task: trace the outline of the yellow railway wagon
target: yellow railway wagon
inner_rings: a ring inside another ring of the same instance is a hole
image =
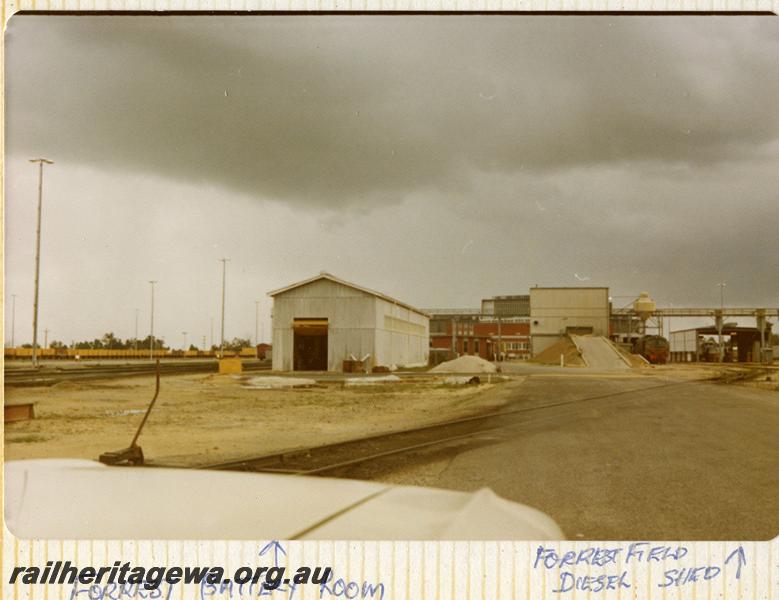
[[[32,354],[32,348],[4,348],[4,356],[7,358],[31,358]],[[45,359],[56,358],[58,354],[57,349],[53,348],[42,348],[38,347],[38,358]]]
[[[148,349],[144,350],[140,349],[136,350],[132,349],[73,349],[71,348],[67,350],[67,355],[70,359],[78,356],[82,359],[149,359],[151,353]],[[169,355],[167,350],[153,350],[153,358],[164,358]]]
[[[75,359],[77,356],[81,359],[149,359],[151,354],[154,358],[164,358],[187,357],[195,358],[200,357],[207,358],[216,356],[215,351],[176,351],[155,349],[152,353],[149,349],[105,349],[85,348],[81,349],[71,348],[38,348],[38,357],[42,359]],[[32,355],[32,348],[12,347],[4,347],[4,355],[5,359],[30,359]],[[254,348],[244,348],[241,352],[241,356],[253,356]]]

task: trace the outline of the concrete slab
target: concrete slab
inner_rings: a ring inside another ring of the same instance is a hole
[[[611,370],[627,370],[629,367],[611,344],[606,338],[598,336],[586,336],[570,335],[573,341],[579,349],[588,367],[596,369]]]

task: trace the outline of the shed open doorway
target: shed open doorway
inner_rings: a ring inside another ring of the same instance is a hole
[[[328,371],[328,318],[294,318],[293,323],[293,370],[298,371]]]

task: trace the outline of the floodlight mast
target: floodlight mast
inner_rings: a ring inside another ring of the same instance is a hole
[[[224,359],[224,348],[225,344],[224,333],[225,311],[225,299],[226,277],[226,263],[231,259],[225,258],[219,259],[222,263],[222,273],[221,308],[221,321],[220,344],[220,350],[219,357]]]
[[[721,282],[717,284],[720,288],[721,301],[720,306],[719,317],[717,321],[718,335],[719,362],[722,363],[724,360],[723,329],[724,325],[724,289],[726,286],[726,282]]]
[[[154,316],[155,286],[157,282],[156,280],[151,280],[149,281],[151,288],[151,295],[150,322],[150,360],[154,361],[154,348],[155,344],[154,333]]]
[[[137,351],[138,347],[138,324],[139,310],[140,309],[136,308],[134,310],[135,314],[135,318],[134,339],[134,350]]]
[[[12,314],[11,337],[11,348],[15,348],[15,307],[17,294],[12,294]]]
[[[34,367],[38,367],[38,348],[37,339],[38,317],[39,287],[40,263],[41,225],[42,201],[43,177],[43,168],[44,164],[52,165],[54,162],[45,158],[38,158],[36,159],[29,159],[29,162],[38,163],[39,168],[38,179],[38,195],[37,214],[36,237],[35,266],[34,295],[33,318],[33,338],[31,360]]]
[[[260,300],[255,300],[255,304],[256,308],[255,313],[255,347],[260,344],[259,335],[259,316]]]

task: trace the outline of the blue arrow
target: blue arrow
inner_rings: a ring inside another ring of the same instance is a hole
[[[262,556],[272,549],[274,553],[274,566],[279,568],[279,553],[286,555],[287,554],[283,547],[277,540],[273,540],[262,548],[259,555]]]
[[[726,566],[734,556],[738,556],[736,576],[736,579],[740,579],[741,570],[742,566],[746,564],[746,558],[744,548],[740,546],[735,550],[729,554],[725,561]]]

